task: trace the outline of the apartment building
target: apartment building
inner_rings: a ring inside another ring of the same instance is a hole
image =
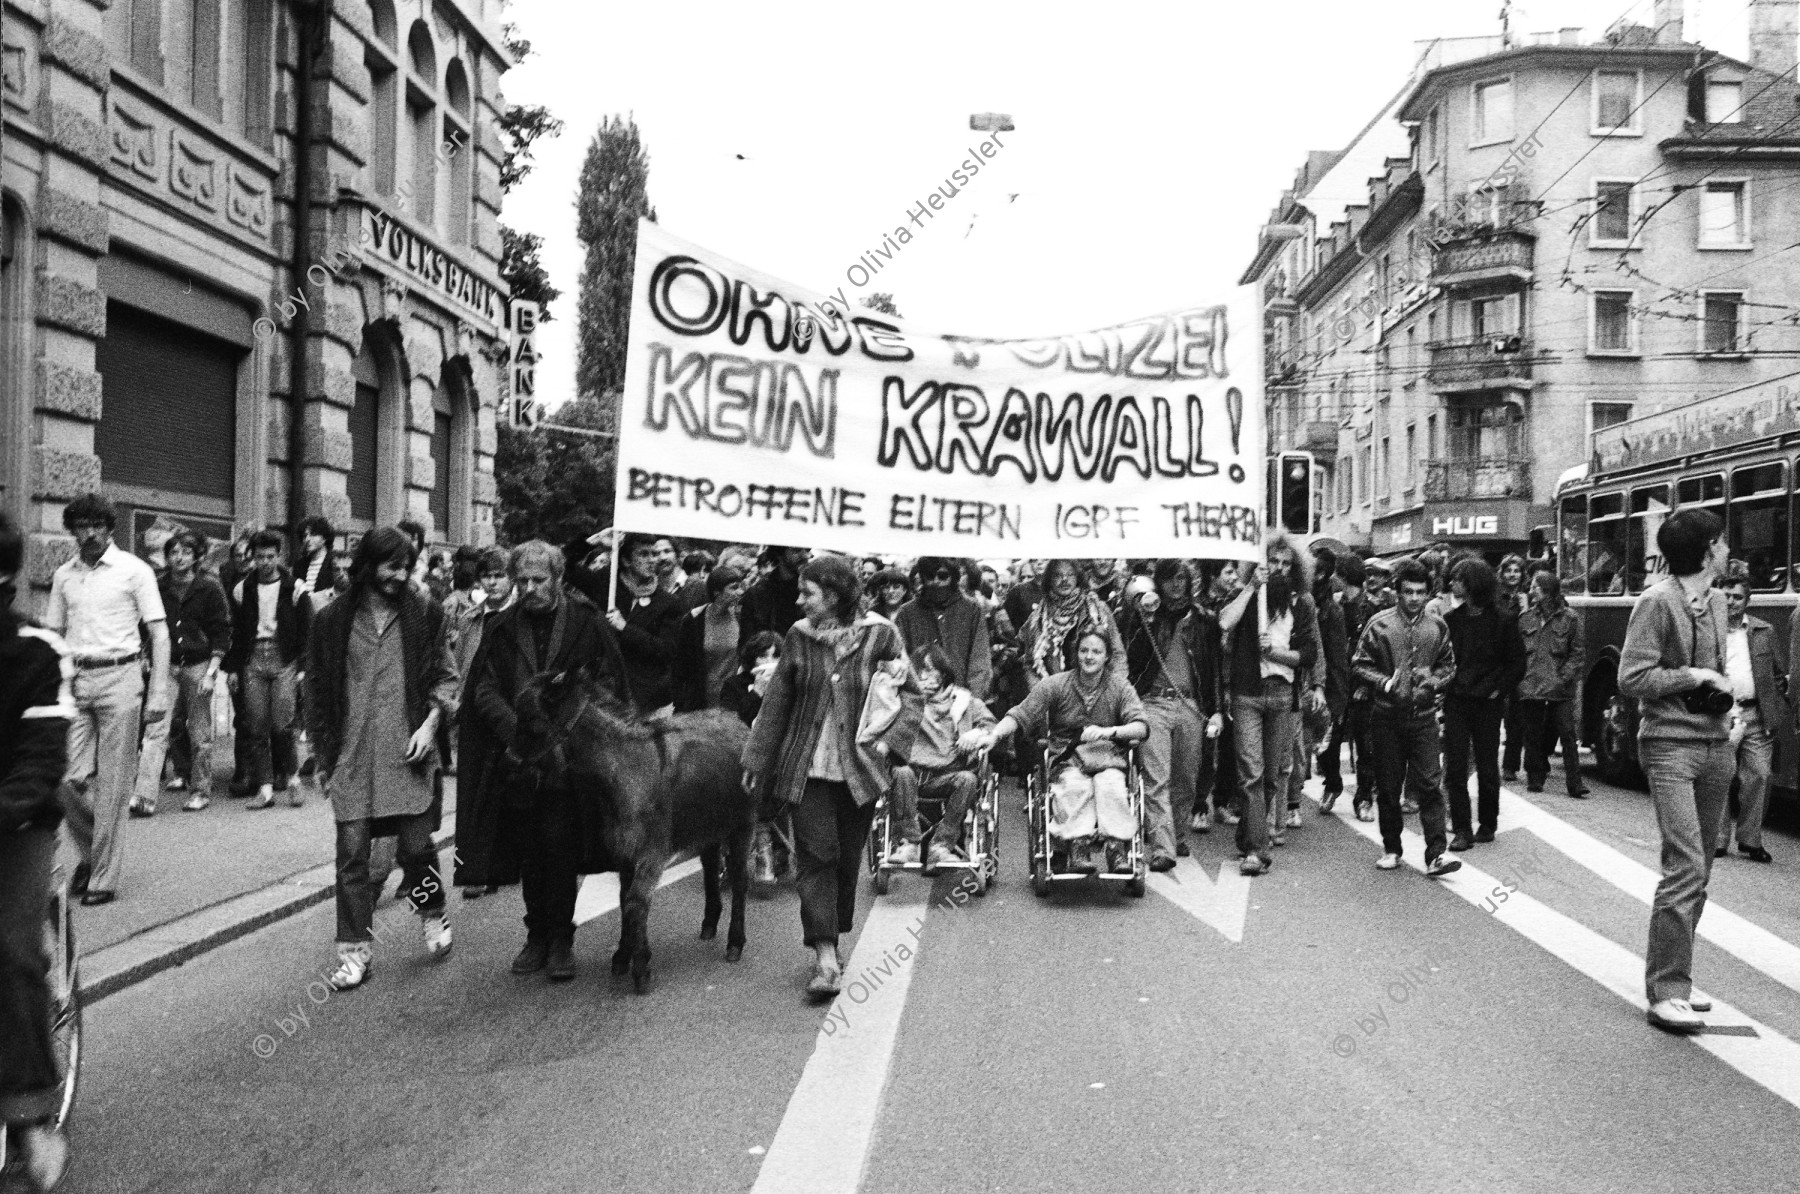
[[[1327,223],[1302,218],[1299,194],[1264,229],[1248,280],[1263,284],[1273,383],[1286,344],[1281,411],[1271,411],[1271,450],[1311,449],[1322,466],[1317,529],[1380,554],[1403,553],[1440,539],[1494,556],[1528,549],[1533,529],[1547,524],[1557,477],[1588,459],[1594,429],[1791,371],[1800,343],[1800,277],[1781,253],[1800,237],[1800,89],[1794,85],[1796,0],[1754,4],[1747,63],[1683,40],[1681,5],[1663,0],[1653,26],[1619,26],[1590,44],[1568,29],[1513,45],[1466,43],[1447,61],[1423,63],[1393,110],[1409,148],[1367,179],[1367,197]],[[1290,259],[1304,271],[1290,283],[1273,265]]]

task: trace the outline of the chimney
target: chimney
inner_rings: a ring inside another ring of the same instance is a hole
[[[1656,0],[1654,7],[1654,17],[1655,43],[1661,45],[1671,45],[1681,43],[1684,39],[1684,23],[1683,0]]]
[[[1794,75],[1800,44],[1800,0],[1749,0],[1749,62],[1752,67],[1772,74],[1790,76]]]

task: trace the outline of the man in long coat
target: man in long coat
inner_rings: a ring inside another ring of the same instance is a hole
[[[337,934],[339,965],[328,980],[339,990],[360,986],[370,969],[375,889],[369,874],[370,842],[375,835],[396,835],[404,879],[401,889],[422,919],[427,948],[435,958],[449,953],[451,938],[432,834],[438,727],[455,714],[458,684],[444,615],[437,603],[408,584],[417,549],[398,528],[379,528],[362,537],[353,560],[351,590],[321,612],[308,645],[306,713],[323,787],[331,798],[337,826]]]
[[[574,911],[580,870],[595,869],[595,859],[584,859],[584,821],[576,793],[563,785],[539,781],[527,764],[510,753],[518,729],[515,702],[527,683],[539,673],[586,669],[626,707],[631,708],[631,695],[617,638],[596,606],[563,590],[564,555],[544,541],[532,541],[513,549],[509,569],[517,596],[512,606],[491,617],[474,660],[462,720],[460,776],[470,785],[467,793],[459,793],[456,884],[467,887],[522,881],[527,942],[511,967],[516,975],[548,969],[551,980],[573,978]]]

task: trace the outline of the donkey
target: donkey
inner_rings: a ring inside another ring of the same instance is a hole
[[[749,853],[756,823],[757,797],[742,790],[741,756],[749,734],[739,717],[718,711],[689,713],[655,721],[644,721],[582,672],[543,674],[528,682],[515,704],[519,723],[513,751],[553,782],[570,784],[581,795],[584,866],[591,872],[615,870],[621,875],[621,942],[611,961],[616,976],[630,971],[639,994],[648,989],[650,956],[647,928],[650,901],[668,861],[676,851],[699,848],[706,900],[700,939],[714,940],[721,913],[721,847],[733,897],[725,959],[739,962],[744,946]]]

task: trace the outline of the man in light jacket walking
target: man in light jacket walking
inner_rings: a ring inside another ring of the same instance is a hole
[[[1736,829],[1739,853],[1755,862],[1770,863],[1774,858],[1762,843],[1762,825],[1766,810],[1777,728],[1792,724],[1793,710],[1788,698],[1786,652],[1769,623],[1749,614],[1751,578],[1745,565],[1735,560],[1718,583],[1727,603],[1728,627],[1725,671],[1735,702],[1729,739],[1733,744],[1738,785]],[[1734,824],[1728,815],[1723,822],[1714,857],[1726,856]]]

